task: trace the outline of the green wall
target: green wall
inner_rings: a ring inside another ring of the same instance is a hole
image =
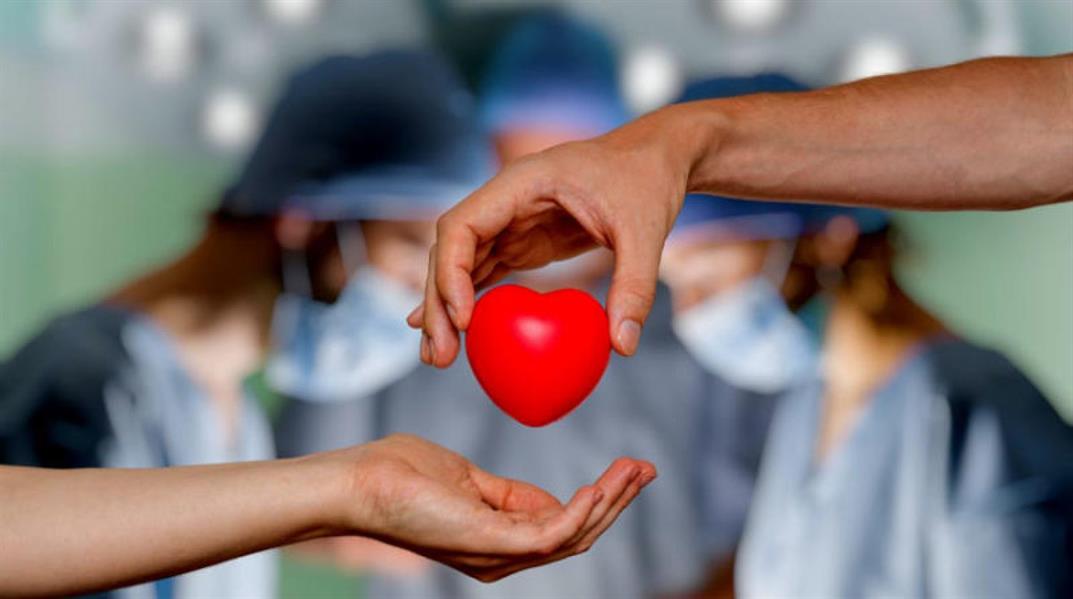
[[[197,236],[202,216],[230,171],[228,165],[210,157],[143,151],[115,155],[71,157],[39,156],[0,150],[0,360],[53,314],[93,300],[124,280],[177,254]],[[975,339],[1004,350],[1039,383],[1069,418],[1073,415],[1073,204],[1013,213],[905,214],[898,217],[914,249],[902,263],[901,274],[906,287],[956,329]],[[1073,3],[1062,0],[1033,0],[1020,4],[1029,52],[1042,54],[1073,50]],[[285,560],[281,590],[283,597],[348,597],[361,586],[356,578],[338,574],[330,568]],[[31,16],[30,3],[0,2],[0,36],[9,39],[25,34]]]
[[[4,157],[0,178],[0,276],[5,283],[0,290],[0,355],[5,355],[51,315],[93,300],[128,278],[178,253],[198,235],[202,216],[230,171],[227,165],[210,159],[152,154],[61,160],[50,163],[26,157]],[[960,333],[1003,350],[1028,371],[1068,416],[1073,416],[1073,203],[1013,213],[906,213],[897,215],[912,247],[901,263],[901,278],[908,288]]]
[[[974,340],[1003,350],[1038,383],[1069,420],[1073,421],[1073,203],[1012,213],[919,213],[899,215],[898,221],[905,229],[910,248],[901,263],[900,279],[918,299],[939,314],[952,328]]]
[[[143,153],[135,155],[85,158],[48,158],[0,155],[0,261],[0,356],[5,355],[53,314],[93,300],[125,280],[179,252],[193,240],[200,230],[202,215],[211,202],[228,168],[208,159]]]
[[[129,278],[173,257],[198,237],[204,213],[214,204],[219,189],[230,173],[229,165],[215,160],[149,152],[137,155],[73,159],[55,158],[45,159],[0,155],[0,281],[0,360],[58,311],[68,310],[94,300]],[[361,579],[321,564],[293,560],[285,555],[281,568],[280,598],[362,597]]]

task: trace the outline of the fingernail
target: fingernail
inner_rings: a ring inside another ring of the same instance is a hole
[[[651,472],[643,475],[640,480],[640,484],[642,487],[646,486],[654,480],[657,476],[657,473]]]
[[[428,363],[430,362],[429,353],[429,338],[427,334],[423,332],[421,339],[420,356],[423,362]]]
[[[633,320],[625,319],[619,325],[617,335],[618,344],[622,351],[627,355],[631,355],[636,351],[641,332],[641,327],[639,323]]]

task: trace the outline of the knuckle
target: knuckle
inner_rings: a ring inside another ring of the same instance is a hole
[[[393,433],[384,438],[394,443],[412,444],[420,441],[420,438],[410,433]]]
[[[455,219],[453,210],[450,210],[443,214],[437,219],[436,226],[437,237],[441,237],[450,231],[455,228]]]

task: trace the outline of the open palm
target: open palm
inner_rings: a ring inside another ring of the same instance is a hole
[[[363,447],[342,452],[360,452],[354,471],[355,497],[366,497],[354,506],[352,526],[357,532],[406,548],[485,581],[496,580],[523,569],[556,561],[586,551],[638,494],[641,488],[655,477],[655,468],[646,462],[625,458],[617,459],[593,485],[581,487],[565,505],[542,489],[526,483],[498,477],[482,470],[454,452],[413,436],[395,435]]]

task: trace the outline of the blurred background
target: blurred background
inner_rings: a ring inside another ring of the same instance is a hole
[[[1073,2],[1065,0],[799,0],[711,0],[526,2],[479,0],[260,0],[198,1],[13,0],[0,3],[0,300],[0,361],[56,313],[90,302],[123,281],[176,255],[199,235],[205,216],[259,132],[265,113],[287,72],[327,53],[359,53],[384,46],[437,45],[454,59],[468,83],[477,81],[487,49],[513,18],[548,3],[565,8],[604,28],[617,43],[623,95],[636,115],[676,97],[684,81],[693,77],[781,70],[813,86],[996,54],[1042,55],[1073,51]],[[1039,384],[1067,419],[1073,419],[1073,203],[1016,213],[897,214],[911,248],[899,274],[909,291],[956,329],[982,343],[1002,349]],[[352,577],[332,574],[327,567],[286,562],[281,590],[287,596],[334,595],[359,583]]]

